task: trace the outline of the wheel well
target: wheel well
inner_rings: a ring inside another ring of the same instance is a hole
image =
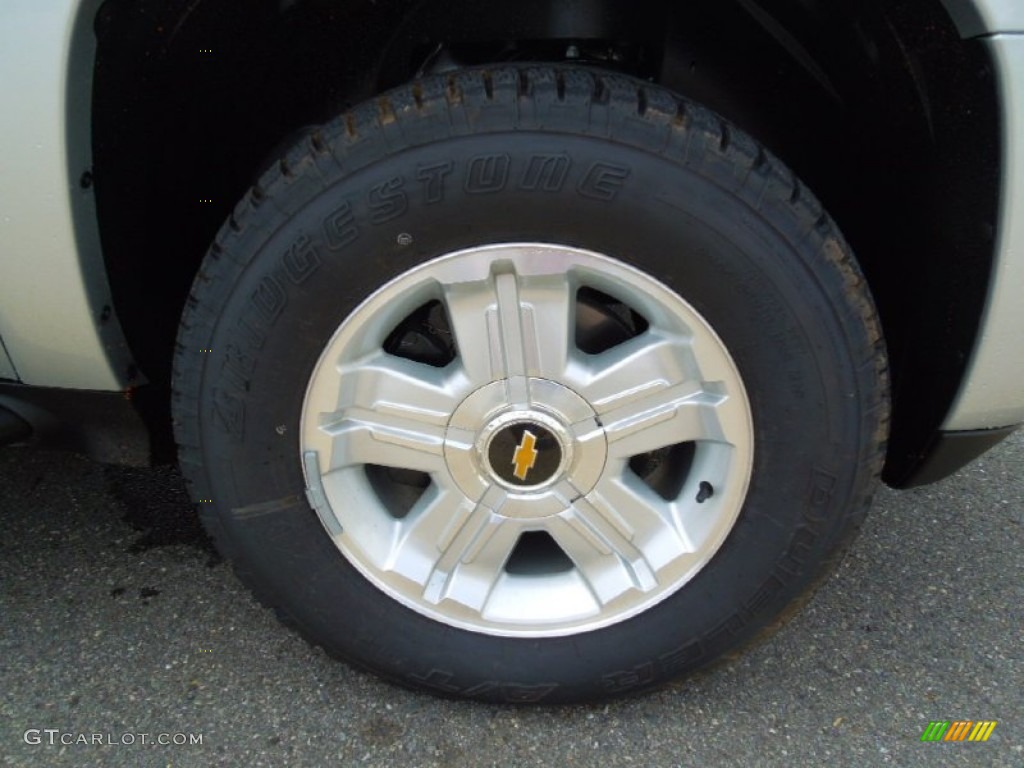
[[[380,0],[374,4],[343,0],[107,0],[95,17],[98,42],[93,111],[94,172],[104,251],[118,313],[137,361],[159,388],[167,383],[178,320],[206,247],[264,164],[305,128],[417,74],[497,61],[565,61],[620,70],[661,83],[722,113],[777,152],[820,197],[858,254],[881,313],[893,376],[893,426],[885,478],[898,486],[924,455],[956,393],[970,353],[986,294],[997,214],[999,173],[999,115],[993,71],[982,42],[961,40],[939,0],[701,0],[673,5],[652,0],[498,0],[482,12],[476,0]]]

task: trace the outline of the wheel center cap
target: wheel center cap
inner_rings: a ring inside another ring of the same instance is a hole
[[[467,498],[487,504],[501,515],[522,517],[546,515],[545,509],[564,509],[565,500],[589,494],[604,470],[607,452],[606,438],[594,411],[581,397],[568,388],[550,380],[531,378],[526,381],[530,404],[509,406],[508,381],[500,380],[475,390],[454,411],[447,426],[444,447],[446,465],[451,477]]]
[[[533,487],[544,484],[556,474],[562,465],[563,451],[559,440],[550,430],[533,420],[524,420],[498,429],[493,435],[487,447],[487,459],[491,472],[513,487]]]

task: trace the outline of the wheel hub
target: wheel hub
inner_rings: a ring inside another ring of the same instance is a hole
[[[509,380],[494,382],[475,391],[456,408],[449,423],[446,436],[445,453],[448,470],[466,496],[477,500],[490,493],[490,503],[517,501],[515,516],[530,517],[529,501],[538,501],[542,495],[558,492],[570,500],[590,491],[599,478],[606,459],[606,445],[595,413],[580,396],[563,386],[549,380],[529,378],[519,382],[528,404],[508,405],[508,393],[513,385]],[[542,517],[550,514],[538,503],[535,515]],[[491,506],[497,514],[512,515],[503,507]]]

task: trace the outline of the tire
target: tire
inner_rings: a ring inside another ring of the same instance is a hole
[[[477,70],[417,82],[362,105],[318,130],[263,175],[218,234],[201,268],[182,321],[174,375],[175,426],[183,469],[208,531],[246,584],[287,623],[327,652],[406,686],[490,701],[580,701],[645,690],[705,665],[773,626],[834,563],[863,519],[878,480],[888,426],[887,374],[882,338],[869,292],[849,248],[816,200],[773,155],[714,114],[649,83],[590,70],[536,67]]]

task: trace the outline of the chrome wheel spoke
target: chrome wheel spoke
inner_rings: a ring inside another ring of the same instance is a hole
[[[465,518],[449,528],[438,543],[439,555],[424,587],[423,596],[428,602],[436,604],[446,600],[452,600],[470,608],[479,613],[483,613],[492,591],[503,573],[504,566],[518,539],[519,527],[515,522],[504,519],[482,504],[478,504]]]
[[[535,277],[520,279],[514,272],[504,271],[490,275],[487,280],[470,283],[457,283],[444,286],[445,302],[462,366],[470,380],[478,384],[504,379],[508,381],[510,403],[528,403],[524,382],[526,376],[546,376],[556,378],[566,369],[572,324],[572,294],[570,282],[565,275]]]
[[[588,502],[580,500],[567,512],[549,523],[549,532],[573,563],[597,602],[604,605],[628,590],[648,591],[657,585],[656,573],[643,554]]]
[[[625,540],[643,554],[653,570],[657,571],[681,555],[695,551],[696,547],[676,512],[674,505],[663,500],[630,473],[623,471],[619,477],[605,477],[586,499],[593,510],[594,515],[610,526]]]
[[[460,389],[451,374],[440,369],[381,353],[357,364],[338,367],[339,391],[330,405],[335,407],[319,413],[319,433],[331,441],[330,468],[336,468],[364,464],[374,464],[427,472],[443,469],[443,451],[445,427],[450,411],[458,401]],[[330,396],[328,392],[320,397],[325,400]]]
[[[652,387],[663,389],[675,384],[696,381],[699,373],[692,359],[692,346],[688,338],[648,331],[586,360],[584,376],[578,385],[580,393],[601,413],[621,406],[643,396]]]
[[[427,423],[444,424],[451,412],[470,388],[447,370],[381,352],[357,363],[338,366],[340,385],[339,402],[376,410],[384,409],[402,412]]]
[[[683,442],[701,440],[725,441],[725,436],[718,415],[718,408],[727,401],[724,396],[699,389],[695,391],[687,384],[649,392],[646,396],[608,413],[603,417],[611,457],[623,459]]]
[[[587,379],[580,385],[580,391],[594,407],[604,424],[612,457],[624,459],[685,441],[726,439],[717,410],[727,399],[718,384],[706,384],[700,381],[688,338],[648,332],[599,355],[589,363]]]
[[[381,564],[383,568],[400,574],[424,586],[437,566],[446,542],[450,542],[461,528],[467,524],[476,507],[457,491],[434,484],[423,495],[404,520],[396,521],[393,535],[390,540],[386,561]]]
[[[487,319],[495,300],[493,290],[488,280],[478,282],[449,284],[444,286],[444,302],[454,338],[459,362],[468,379],[478,386],[495,379],[495,367],[491,345],[490,324]]]
[[[394,467],[428,473],[442,470],[444,466],[444,429],[393,414],[347,409],[341,419],[324,427],[323,431],[334,440],[335,447],[331,455],[330,466],[334,469],[369,464]]]
[[[560,380],[567,366],[573,341],[574,323],[574,299],[575,287],[567,276],[563,275],[523,279],[520,286],[520,300],[524,306],[524,326],[528,331],[525,337],[524,348],[530,351],[527,360],[530,375]]]

